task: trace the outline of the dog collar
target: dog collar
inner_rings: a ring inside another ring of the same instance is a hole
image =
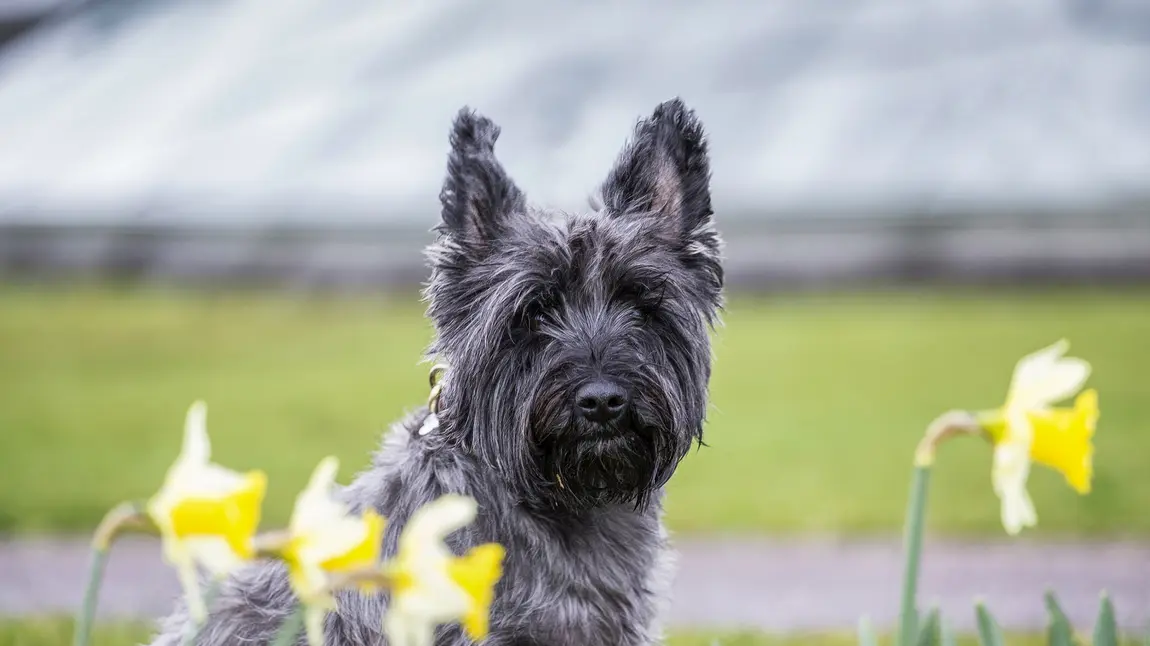
[[[424,420],[418,432],[418,436],[424,436],[437,429],[439,426],[438,414],[443,382],[442,377],[448,367],[446,364],[440,363],[433,366],[429,373],[429,384],[431,388],[428,399],[427,406],[429,412],[427,416]]]

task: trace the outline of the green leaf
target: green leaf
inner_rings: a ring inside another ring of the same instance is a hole
[[[1099,611],[1094,627],[1093,642],[1093,646],[1118,646],[1117,629],[1113,605],[1107,593],[1103,592],[1101,596]]]
[[[279,629],[274,640],[273,646],[291,646],[299,642],[299,634],[303,631],[304,625],[304,609],[302,605],[297,605],[291,614],[284,620]]]
[[[1048,590],[1044,596],[1050,620],[1047,630],[1048,646],[1074,646],[1075,642],[1072,627],[1068,618],[1063,611],[1053,590]]]
[[[940,623],[940,640],[941,646],[957,646],[957,641],[956,636],[948,621],[940,615],[939,621]]]
[[[932,607],[922,624],[917,635],[916,646],[938,646],[940,641],[939,628],[939,623],[940,617],[938,607]]]
[[[980,600],[976,604],[976,612],[979,636],[982,646],[1004,646],[1004,638],[1001,630],[998,624],[984,604]]]
[[[878,639],[874,629],[873,625],[868,616],[863,615],[860,619],[858,625],[858,646],[878,646]]]

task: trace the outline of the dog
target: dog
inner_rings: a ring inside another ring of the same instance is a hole
[[[466,494],[478,501],[478,519],[447,538],[456,554],[490,540],[506,547],[503,577],[496,588],[487,646],[637,646],[662,642],[661,612],[668,597],[674,563],[661,517],[664,486],[691,447],[702,442],[712,358],[710,339],[724,304],[721,240],[713,222],[709,158],[704,129],[694,113],[679,98],[661,104],[636,126],[587,213],[574,215],[532,207],[494,155],[500,127],[465,106],[455,118],[435,242],[427,249],[432,274],[424,293],[436,333],[428,355],[448,364],[438,387],[434,425],[425,406],[391,427],[371,465],[340,492],[354,511],[373,508],[388,519],[383,551],[392,556],[406,519],[416,509],[446,493]],[[201,646],[268,644],[295,603],[281,564],[260,562],[240,571],[223,584],[197,640]],[[325,640],[330,646],[380,646],[387,595],[340,593],[337,608],[325,618]],[[154,646],[177,646],[188,624],[186,610],[180,607],[162,623]],[[472,643],[457,625],[445,624],[436,630],[437,646],[462,646]]]

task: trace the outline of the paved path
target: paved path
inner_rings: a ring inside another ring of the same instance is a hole
[[[756,628],[772,631],[853,629],[860,614],[869,614],[878,626],[892,626],[896,616],[901,565],[900,546],[894,541],[780,541],[679,539],[680,565],[669,624],[679,628]],[[1077,628],[1090,630],[1100,591],[1106,588],[1115,600],[1120,623],[1129,628],[1143,628],[1150,620],[1150,545],[1110,543],[1097,545],[1004,543],[971,545],[928,541],[921,587],[923,604],[936,602],[960,628],[973,628],[972,598],[982,595],[1005,627],[1023,629],[1041,629],[1045,620],[1041,595],[1048,585],[1055,587]],[[88,558],[84,542],[65,539],[0,542],[0,615],[73,612],[79,601]],[[101,600],[101,612],[108,617],[156,617],[166,612],[178,590],[173,574],[159,560],[158,544],[148,538],[118,542],[111,558]]]

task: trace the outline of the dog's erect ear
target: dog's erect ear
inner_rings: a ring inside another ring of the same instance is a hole
[[[626,146],[602,187],[601,196],[603,207],[617,215],[648,214],[665,219],[681,237],[685,245],[704,245],[695,250],[717,252],[719,242],[712,225],[709,159],[704,131],[695,114],[678,98],[658,105],[651,117],[638,122],[632,141]]]
[[[522,193],[509,178],[494,154],[494,145],[500,133],[500,128],[490,120],[465,107],[455,117],[450,138],[451,151],[448,159],[447,175],[440,196],[443,224],[439,229],[458,237],[463,241],[483,241],[497,236],[501,222],[508,213],[525,208],[525,199]]]

